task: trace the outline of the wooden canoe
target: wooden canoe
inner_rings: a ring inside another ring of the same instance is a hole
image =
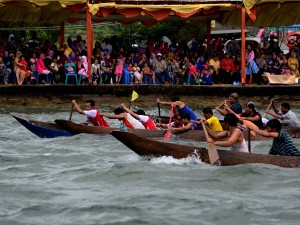
[[[181,145],[147,139],[136,135],[132,133],[128,132],[117,131],[113,131],[111,134],[117,139],[133,151],[139,155],[146,158],[152,157],[171,156],[177,159],[185,158],[191,156],[198,157],[202,162],[206,163],[210,163],[207,148],[200,148],[192,146]],[[267,155],[251,153],[233,152],[226,150],[217,150],[219,154],[220,158],[221,166],[232,166],[242,164],[259,163],[276,165],[276,166],[292,168],[296,167],[300,167],[300,157],[279,156]]]
[[[26,128],[30,131],[36,135],[41,138],[53,138],[63,136],[71,136],[73,135],[69,132],[63,129],[62,127],[55,123],[44,122],[33,120],[29,120],[25,117],[20,115],[15,114],[11,114],[14,118]]]
[[[73,134],[73,135],[82,133],[95,134],[109,134],[113,131],[118,131],[121,129],[110,127],[108,128],[96,126],[91,126],[75,123],[71,121],[67,120],[55,120],[55,123],[62,127],[66,130]],[[174,132],[172,136],[174,137],[172,138],[188,139],[200,141],[206,141],[205,135],[203,131],[204,130],[189,130],[191,131],[179,132]],[[165,135],[166,131],[167,130],[158,130],[136,129],[129,129],[129,132],[133,133],[145,138],[163,137]],[[256,141],[271,140],[270,138],[266,138],[259,135],[255,135],[257,136],[251,136],[251,141]],[[247,141],[248,139],[248,132],[244,130],[244,136]]]

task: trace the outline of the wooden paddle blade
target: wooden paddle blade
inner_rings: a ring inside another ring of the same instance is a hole
[[[243,122],[244,126],[248,129],[251,128],[250,131],[251,135],[256,136],[256,131],[252,130],[253,129],[259,129],[254,123],[248,120],[243,120]]]
[[[208,143],[208,152],[210,163],[210,164],[215,165],[221,165],[221,164],[220,160],[219,155],[216,148],[215,147],[212,143]]]
[[[165,135],[163,139],[163,140],[167,140],[171,139],[172,135],[171,134],[171,130],[169,129]]]
[[[171,139],[171,135],[172,137],[171,132],[171,125],[173,114],[174,107],[172,106],[171,108],[169,122],[168,130],[163,139],[163,140],[167,140]]]

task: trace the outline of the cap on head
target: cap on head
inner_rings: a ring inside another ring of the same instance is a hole
[[[159,52],[157,55],[158,58],[158,56],[162,56],[161,52],[160,54]]]
[[[231,97],[237,100],[239,96],[238,95],[237,93],[232,93],[228,96]]]
[[[252,102],[248,102],[246,105],[247,107],[256,111],[255,104]]]

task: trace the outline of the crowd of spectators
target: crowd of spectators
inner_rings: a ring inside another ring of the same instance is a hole
[[[11,35],[7,38],[0,37],[0,84],[15,84],[19,85],[38,84],[43,84],[47,85],[64,83],[68,84],[77,82],[71,77],[66,80],[66,74],[73,74],[79,77],[77,83],[84,84],[157,84],[199,85],[226,84],[240,85],[241,69],[241,49],[235,38],[231,38],[229,45],[224,49],[225,40],[221,38],[212,39],[210,44],[200,43],[196,39],[167,42],[161,41],[157,42],[151,38],[139,42],[137,47],[125,46],[121,37],[115,35],[105,38],[102,43],[96,40],[92,54],[92,62],[87,61],[87,53],[86,42],[79,36],[68,38],[62,49],[58,49],[56,45],[47,40],[41,44],[34,30],[24,46]],[[258,83],[266,83],[261,74],[287,74],[299,77],[300,39],[294,40],[288,40],[289,53],[285,54],[279,47],[276,37],[263,35],[260,43],[246,41],[246,80],[247,84]],[[92,77],[88,77],[88,67],[91,63]]]

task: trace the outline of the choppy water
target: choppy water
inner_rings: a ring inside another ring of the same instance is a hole
[[[10,116],[8,112],[19,112],[32,119],[48,121],[69,116],[68,107],[57,106],[44,108],[36,107],[6,106],[0,110],[0,198],[0,225],[43,225],[64,224],[72,225],[121,224],[132,225],[149,224],[153,225],[178,224],[187,225],[194,224],[213,225],[217,224],[236,225],[244,224],[255,225],[259,224],[266,225],[298,225],[300,217],[300,170],[281,168],[269,165],[244,165],[228,167],[215,167],[204,164],[192,158],[178,160],[168,157],[164,157],[148,161],[142,159],[122,144],[109,135],[90,135],[84,134],[71,137],[63,137],[52,139],[41,139],[32,134]],[[254,153],[266,153],[270,146],[270,142],[257,142],[252,144]],[[84,120],[84,116],[73,113],[73,120],[79,122]],[[195,145],[199,144],[191,141],[176,141],[182,143]],[[107,112],[112,109],[108,106],[102,110]],[[150,113],[156,113],[156,109],[149,109]],[[300,147],[300,140],[295,141]],[[199,145],[205,146],[205,142]],[[168,114],[167,109],[163,112]],[[117,122],[108,121],[112,124]]]

